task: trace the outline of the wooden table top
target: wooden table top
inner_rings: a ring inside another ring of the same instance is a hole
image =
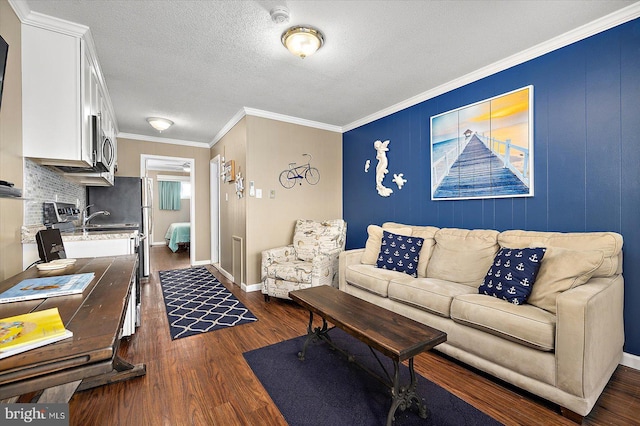
[[[446,341],[447,336],[445,332],[438,330],[329,286],[318,286],[300,290],[296,290],[289,293],[290,298],[310,311],[316,313],[330,322],[387,356],[398,361],[403,361]]]
[[[21,392],[31,388],[54,386],[57,382],[106,373],[112,369],[111,363],[119,344],[124,311],[130,294],[132,278],[136,271],[137,255],[104,257],[81,259],[64,270],[63,275],[94,272],[96,276],[82,294],[0,304],[0,317],[7,317],[57,307],[65,327],[73,332],[73,337],[0,360],[0,399],[5,396],[16,394],[16,386]],[[44,276],[34,267],[0,283],[0,293],[25,279]],[[32,381],[30,385],[25,387],[19,384],[25,381]]]

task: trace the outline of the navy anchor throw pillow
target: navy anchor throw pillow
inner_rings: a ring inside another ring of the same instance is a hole
[[[493,263],[484,279],[483,283],[479,288],[479,293],[499,298],[518,305],[525,303],[530,294],[546,250],[545,248],[528,248],[518,249],[502,248],[496,256]]]
[[[419,256],[424,240],[423,238],[400,235],[394,234],[384,230],[381,245],[381,249],[378,257],[376,267],[406,273],[417,278],[417,271]]]

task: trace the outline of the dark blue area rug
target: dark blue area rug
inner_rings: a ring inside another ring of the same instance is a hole
[[[257,321],[256,317],[227,289],[204,267],[177,270],[161,271],[159,273],[172,339],[185,337],[242,324]]]
[[[308,345],[304,362],[298,359],[297,354],[302,349],[306,336],[296,338],[245,353],[244,357],[290,426],[330,426],[334,425],[367,426],[384,425],[391,402],[390,390],[370,375],[323,342],[314,342]],[[428,419],[423,419],[418,416],[415,406],[404,411],[396,410],[394,426],[418,425],[451,426],[471,425],[486,426],[501,424],[437,385],[418,375],[418,393],[426,403],[429,410]],[[339,329],[330,331],[331,340],[339,347],[356,356],[359,362],[384,376],[380,367],[367,346]],[[401,365],[401,384],[409,382],[409,368]],[[378,354],[388,371],[393,375],[393,362],[382,355]]]

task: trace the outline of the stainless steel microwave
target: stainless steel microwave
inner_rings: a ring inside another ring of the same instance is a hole
[[[113,164],[115,160],[115,146],[113,141],[107,136],[106,136],[102,127],[101,119],[100,115],[91,115],[92,143],[94,163],[93,169],[96,171],[105,172],[112,170]]]

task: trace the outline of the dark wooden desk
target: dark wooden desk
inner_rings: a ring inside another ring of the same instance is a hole
[[[322,339],[348,357],[352,361],[390,387],[392,399],[391,407],[387,416],[387,426],[391,426],[397,409],[403,409],[410,407],[414,401],[418,407],[420,416],[427,418],[427,408],[416,391],[417,385],[413,362],[414,356],[446,341],[448,334],[368,302],[329,286],[319,286],[289,292],[289,297],[311,313],[307,330],[307,339],[298,357],[303,360],[309,342],[314,339]],[[327,333],[331,330],[326,322],[328,321],[392,360],[394,364],[393,379],[387,372],[388,381],[359,363],[353,357],[334,345]],[[408,359],[411,381],[407,386],[400,386],[399,375],[399,363]],[[322,327],[313,328],[313,313],[319,314],[323,322]]]
[[[70,274],[95,272],[94,279],[81,295],[62,296],[19,302],[0,304],[0,318],[57,307],[65,327],[73,332],[72,338],[31,350],[0,360],[0,400],[33,392],[44,391],[39,402],[68,402],[74,392],[147,374],[145,364],[131,365],[117,356],[125,313],[136,271],[137,255],[78,259],[75,264],[66,268],[61,274]],[[43,275],[34,267],[0,283],[0,293],[25,279]]]

